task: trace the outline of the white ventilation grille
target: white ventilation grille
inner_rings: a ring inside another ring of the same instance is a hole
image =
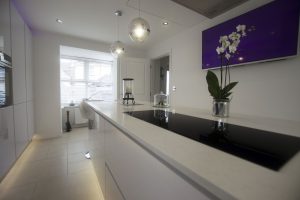
[[[170,0],[181,5],[196,12],[209,18],[213,18],[239,5],[249,0]]]

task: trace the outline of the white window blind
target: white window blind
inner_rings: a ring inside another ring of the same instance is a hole
[[[97,100],[104,100],[108,101],[113,100],[113,76],[112,71],[113,63],[109,61],[94,60],[75,58],[61,57],[60,61],[61,93],[61,104],[68,104],[73,101],[75,103],[79,103],[85,98]]]

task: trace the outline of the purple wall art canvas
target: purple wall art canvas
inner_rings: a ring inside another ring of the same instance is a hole
[[[266,61],[285,58],[297,55],[298,51],[299,14],[300,6],[300,0],[276,0],[272,2],[237,17],[218,25],[203,31],[202,34],[202,69],[211,69],[220,67],[220,60],[216,50],[217,46],[219,46],[219,38],[224,35],[228,35],[234,31],[236,31],[236,26],[240,24],[246,25],[246,32],[247,36],[242,38],[237,51],[234,56],[230,58],[230,65],[238,65],[261,61]]]

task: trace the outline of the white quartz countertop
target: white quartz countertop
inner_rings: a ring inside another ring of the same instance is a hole
[[[117,102],[86,102],[90,107],[149,151],[154,155],[166,163],[193,183],[205,188],[221,199],[282,200],[300,200],[300,154],[299,152],[277,172],[227,153],[201,143],[192,140],[159,127],[122,113],[128,111],[150,110],[154,109],[149,103],[141,102],[145,105],[125,106]],[[233,115],[225,120],[229,123],[266,130],[299,137],[299,122],[239,115]],[[214,120],[216,120],[209,112],[191,108],[171,107],[169,111],[182,114]]]

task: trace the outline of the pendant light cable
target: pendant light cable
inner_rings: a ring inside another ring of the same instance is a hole
[[[119,15],[117,15],[117,41],[119,41]]]
[[[138,4],[139,10],[139,18],[140,16],[140,0],[139,0]]]

